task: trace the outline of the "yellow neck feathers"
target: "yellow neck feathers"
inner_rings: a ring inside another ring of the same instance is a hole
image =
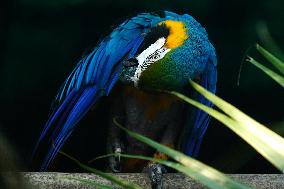
[[[164,24],[170,29],[170,33],[168,37],[166,42],[165,47],[172,49],[181,46],[188,37],[187,32],[185,26],[183,22],[170,20],[167,20],[160,23],[158,24]]]

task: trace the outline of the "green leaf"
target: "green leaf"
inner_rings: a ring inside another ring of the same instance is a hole
[[[192,85],[197,91],[203,95],[224,112],[230,116],[228,116],[218,111],[208,107],[181,94],[176,92],[170,92],[173,94],[187,102],[199,108],[221,122],[233,131],[242,138],[263,156],[282,172],[283,172],[284,168],[284,140],[283,138],[248,116],[230,104],[213,94],[209,92],[205,89],[193,81],[189,81]]]
[[[120,154],[121,157],[128,158],[132,158],[145,160],[150,161],[161,164],[176,170],[194,179],[199,181],[206,186],[210,188],[214,188],[219,189],[219,188],[234,189],[240,189],[240,188],[244,189],[244,188],[248,189],[251,188],[247,186],[240,183],[238,183],[232,180],[228,177],[224,175],[220,176],[219,174],[217,179],[217,175],[207,168],[212,168],[206,165],[206,167],[198,167],[201,168],[200,171],[196,171],[197,167],[193,168],[192,167],[195,163],[195,165],[199,163],[198,161],[191,158],[193,162],[194,161],[197,161],[193,163],[193,165],[189,166],[182,165],[182,164],[166,160],[161,160],[149,157],[138,155]],[[109,155],[102,156],[99,158],[104,158],[110,156],[114,156],[117,154],[107,154]],[[230,180],[234,183],[230,183],[226,182],[226,185],[224,181],[225,180]],[[206,172],[206,174],[199,174],[202,172]],[[214,176],[209,174],[215,174],[215,179]],[[210,177],[204,175],[210,175]],[[146,140],[150,140],[152,139],[148,139]],[[227,178],[223,178],[223,176],[225,177]],[[159,150],[159,148],[156,149]]]
[[[70,180],[78,181],[82,183],[88,184],[89,185],[97,187],[95,188],[106,189],[113,189],[113,187],[107,185],[103,185],[98,183],[93,180],[89,179],[86,179],[74,177],[62,177],[62,178]]]
[[[273,55],[261,46],[258,44],[256,44],[256,48],[270,63],[276,68],[284,75],[284,62],[283,62],[279,59]]]
[[[279,84],[283,87],[284,87],[284,77],[282,77],[282,76],[278,74],[266,67],[262,65],[258,62],[252,58],[250,57],[248,57],[247,61],[251,63],[264,72],[268,75]]]
[[[92,172],[101,177],[113,182],[122,187],[128,189],[142,189],[141,187],[135,184],[128,182],[110,174],[106,173],[90,167],[82,163],[78,160],[71,156],[61,151],[59,151],[59,153],[65,156],[74,162],[82,168],[88,171]]]
[[[131,131],[123,127],[114,119],[114,123],[119,127],[124,130],[132,137],[144,143],[145,143],[172,158],[181,164],[176,163],[168,161],[148,159],[147,160],[151,161],[155,161],[157,162],[173,168],[188,175],[189,176],[197,180],[206,186],[213,189],[248,189],[249,187],[245,185],[236,182],[231,179],[220,172],[211,167],[204,164],[180,152],[166,146],[160,144],[148,138],[137,133]],[[146,158],[141,156],[131,156],[136,158]],[[123,154],[120,155],[123,156]]]

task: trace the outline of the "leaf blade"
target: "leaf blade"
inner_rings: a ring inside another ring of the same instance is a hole
[[[245,185],[236,182],[227,177],[222,173],[190,157],[189,157],[182,153],[160,144],[148,138],[137,133],[131,131],[123,127],[114,119],[114,123],[120,128],[125,131],[132,137],[133,137],[138,140],[145,143],[163,153],[167,155],[183,165],[191,169],[186,171],[191,171],[190,176],[194,178],[196,178],[196,174],[197,175],[199,176],[199,181],[205,185],[210,188],[217,189],[223,188],[224,189],[230,188],[241,189],[248,189],[249,187]],[[158,161],[160,160],[155,160]]]
[[[101,177],[113,182],[114,183],[118,185],[124,187],[122,188],[133,189],[142,189],[141,187],[135,184],[128,182],[110,174],[106,173],[90,167],[82,163],[78,160],[71,156],[61,151],[59,151],[59,153],[65,156],[74,162],[82,168],[88,171],[92,172]]]
[[[276,68],[284,75],[284,62],[283,62],[275,56],[269,52],[261,46],[258,44],[256,44],[256,49]]]
[[[248,59],[248,63],[249,62],[261,70],[269,76],[280,85],[284,88],[284,77],[283,77],[275,72],[269,69],[258,62],[252,58],[250,57],[248,57],[247,61]]]
[[[201,109],[206,112],[213,117],[220,121],[225,125],[232,130],[258,151],[262,155],[269,161],[277,168],[283,173],[284,167],[284,140],[283,138],[248,116],[242,112],[232,105],[228,103],[222,99],[211,93],[196,83],[192,81],[190,81],[194,89],[203,95],[224,112],[231,116],[229,117],[211,108],[205,106],[179,93],[175,92],[170,92],[173,94],[181,98],[187,102]]]
[[[205,176],[201,174],[197,174],[196,171],[197,170],[192,170],[191,168],[181,164],[166,160],[160,160],[148,157],[137,155],[121,154],[122,157],[131,158],[141,159],[154,162],[159,163],[171,168],[183,173],[188,176],[191,177],[196,180],[200,181],[202,180],[201,184],[202,183],[210,188],[218,189],[224,187],[220,187],[220,183],[226,185],[224,186],[226,189],[230,189],[234,188],[235,189],[239,188],[246,189],[244,188],[249,189],[249,187],[245,185],[238,183],[234,181],[233,180],[234,184],[230,183],[231,184],[227,183],[225,184],[224,180],[221,175],[221,177],[216,177],[214,181],[209,179]],[[225,176],[227,181],[228,178],[230,177]],[[211,171],[208,171],[208,175],[209,173]],[[192,159],[195,161],[198,161],[196,160]],[[206,181],[206,185],[205,183]]]

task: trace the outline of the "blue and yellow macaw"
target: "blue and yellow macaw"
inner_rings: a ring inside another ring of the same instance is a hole
[[[194,18],[187,14],[181,15],[166,11],[160,16],[155,14],[143,13],[127,20],[117,27],[110,35],[105,38],[87,55],[81,59],[59,90],[53,105],[53,110],[40,136],[38,144],[47,136],[51,137],[49,150],[42,164],[41,170],[46,170],[52,162],[61,148],[85,114],[104,96],[109,96],[115,86],[117,92],[112,95],[113,100],[110,117],[118,116],[122,124],[126,127],[149,137],[163,144],[180,149],[185,153],[193,157],[197,156],[201,142],[210,120],[209,116],[203,111],[185,106],[180,100],[162,91],[175,90],[188,94],[207,106],[213,106],[210,102],[190,89],[189,80],[194,80],[213,93],[216,91],[217,74],[216,67],[217,61],[214,47],[208,39],[206,31]],[[167,157],[158,152],[153,152],[150,148],[134,139],[124,136],[119,129],[110,122],[109,127],[108,151],[123,152],[135,154],[152,155],[162,159]],[[114,158],[110,158],[110,168],[114,171],[125,171],[138,170],[143,164],[138,161],[128,160],[121,162]]]

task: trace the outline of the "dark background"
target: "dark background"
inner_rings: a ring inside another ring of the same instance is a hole
[[[1,3],[0,12],[0,112],[0,131],[6,135],[17,150],[24,164],[28,169],[30,156],[34,145],[47,118],[50,105],[57,90],[87,48],[95,45],[98,40],[110,32],[113,27],[128,17],[143,12],[170,10],[180,14],[187,13],[193,16],[207,29],[209,36],[217,51],[218,57],[218,95],[235,105],[254,118],[267,125],[276,127],[275,123],[283,121],[284,89],[251,65],[244,64],[240,81],[240,86],[237,86],[237,79],[240,65],[247,49],[257,42],[261,42],[259,36],[261,23],[266,25],[277,44],[284,49],[284,25],[284,0],[241,0],[237,1],[217,0],[142,0],[122,0],[118,1],[106,0],[101,1],[81,0],[47,0],[43,1],[31,0],[11,0]],[[204,140],[199,158],[204,162],[225,172],[236,173],[278,173],[275,169],[251,148],[234,134],[219,123],[213,119]],[[92,147],[93,143],[103,146],[102,142],[95,136],[94,128],[97,123],[92,115],[88,115],[82,122],[64,149],[84,162],[94,157],[96,149]],[[59,169],[66,171],[81,171],[68,160],[64,159],[66,166]],[[263,59],[252,49],[249,53],[259,60]],[[104,127],[104,123],[100,123],[100,127]]]

